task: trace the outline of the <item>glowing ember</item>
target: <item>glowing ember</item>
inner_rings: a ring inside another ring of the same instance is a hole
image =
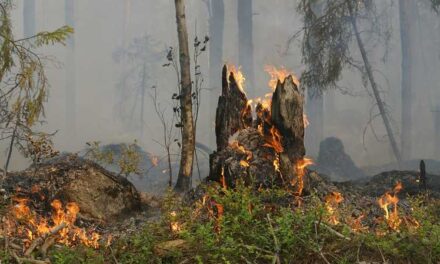
[[[364,226],[363,227],[362,221],[365,217],[365,214],[362,213],[361,215],[356,218],[350,218],[348,219],[348,223],[352,231],[358,233],[358,232],[362,232],[368,228]]]
[[[153,155],[149,155],[150,160],[153,166],[156,167],[158,166],[159,162],[159,158],[157,156]]]
[[[245,78],[241,70],[241,66],[238,67],[238,69],[232,64],[228,64],[227,67],[229,73],[232,73],[239,89],[245,94],[244,87]]]
[[[170,228],[173,233],[178,233],[182,230],[181,226],[177,220],[176,221],[177,215],[178,214],[174,211],[171,211],[170,214],[171,221],[170,224]]]
[[[291,185],[297,185],[297,192],[298,196],[300,196],[304,187],[304,182],[303,178],[305,175],[307,166],[314,164],[312,159],[307,158],[303,158],[296,163],[295,168],[295,172],[297,177],[297,181],[292,181]]]
[[[378,203],[381,208],[383,209],[385,214],[384,217],[389,227],[394,230],[398,230],[399,227],[402,221],[399,217],[398,213],[398,209],[397,205],[399,201],[397,194],[401,191],[403,187],[401,183],[399,181],[394,188],[392,192],[388,191],[382,196],[378,199]],[[392,205],[393,209],[390,213],[390,206]]]
[[[75,244],[76,241],[90,247],[97,248],[99,247],[100,234],[93,232],[88,232],[74,225],[80,210],[79,207],[76,203],[67,203],[64,209],[60,200],[53,200],[51,206],[53,210],[52,217],[48,219],[38,215],[31,211],[27,204],[28,200],[24,198],[13,198],[13,201],[17,203],[12,208],[11,212],[13,217],[23,224],[17,228],[17,232],[26,234],[26,236],[29,242],[37,238],[48,234],[53,230],[63,224],[66,226],[57,233],[57,242],[69,246]]]
[[[327,211],[329,214],[329,223],[334,225],[339,224],[339,221],[337,211],[336,211],[339,205],[344,199],[341,193],[337,192],[332,192],[325,197],[325,202]]]
[[[273,165],[276,172],[281,173],[280,169],[280,165],[278,157],[273,161]]]
[[[278,153],[280,153],[284,151],[283,147],[281,143],[282,136],[278,129],[274,126],[272,126],[270,130],[270,134],[266,136],[266,143],[262,146],[265,146],[273,148]]]
[[[248,162],[244,160],[241,160],[240,163],[241,166],[246,168],[250,166]]]
[[[275,91],[277,85],[278,79],[280,82],[284,82],[285,78],[286,78],[290,75],[292,76],[294,84],[298,86],[299,82],[292,71],[287,70],[286,68],[282,67],[278,69],[274,66],[270,65],[266,65],[264,70],[269,74],[271,78],[268,83],[268,86],[273,90],[271,91]]]

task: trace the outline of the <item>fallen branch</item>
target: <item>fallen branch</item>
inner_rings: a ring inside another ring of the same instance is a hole
[[[48,233],[40,237],[33,241],[29,248],[25,251],[24,256],[29,256],[35,249],[38,246],[45,241],[47,237],[57,234],[59,231],[66,227],[66,223],[64,222],[62,222],[62,223],[54,228]]]
[[[321,222],[315,221],[315,223],[316,225],[324,227],[326,229],[335,235],[348,241],[351,241],[351,238],[348,237],[335,230],[329,226]]]

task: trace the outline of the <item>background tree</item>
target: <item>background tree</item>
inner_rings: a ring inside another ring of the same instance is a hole
[[[23,29],[24,37],[27,37],[35,35],[36,31],[36,23],[35,4],[35,0],[24,0],[23,3]]]
[[[52,32],[41,32],[33,36],[27,36],[21,39],[15,39],[12,33],[12,28],[10,14],[12,7],[11,1],[3,0],[0,3],[0,76],[0,140],[8,140],[9,142],[6,152],[6,160],[4,166],[4,176],[6,176],[12,153],[14,146],[22,150],[27,148],[25,146],[26,141],[39,133],[32,130],[35,125],[42,122],[41,118],[44,116],[44,104],[47,99],[48,91],[48,84],[44,68],[44,63],[47,59],[38,55],[35,50],[42,46],[51,44],[60,43],[64,44],[69,34],[73,32],[72,28],[65,26]]]
[[[382,28],[377,25],[378,19],[376,12],[376,7],[374,1],[368,0],[357,1],[351,0],[320,1],[312,0],[303,0],[299,2],[298,10],[303,16],[305,25],[302,46],[303,61],[308,67],[301,77],[301,82],[304,87],[321,91],[331,88],[338,88],[337,82],[340,78],[345,67],[351,67],[360,70],[365,84],[368,82],[371,89],[371,95],[374,99],[378,108],[379,114],[382,118],[393,153],[397,161],[400,163],[401,157],[389,118],[385,103],[381,97],[379,88],[374,77],[373,70],[361,34],[365,31],[358,28],[360,24],[362,28],[370,26],[370,30],[366,30],[370,35],[371,39],[375,33],[380,38]],[[361,64],[357,63],[356,59],[351,55],[354,51],[350,49],[350,44],[354,42],[357,46],[362,60]]]
[[[254,69],[253,42],[253,9],[252,0],[241,0],[237,1],[238,9],[237,7],[238,30],[239,47],[238,48],[239,59],[238,64],[242,66],[242,70],[246,76],[247,90],[250,97],[251,98],[255,96]]]
[[[67,39],[66,60],[65,66],[66,82],[66,132],[69,133],[69,136],[74,137],[76,133],[76,71],[75,48],[75,39],[73,35],[72,35]],[[65,24],[73,28],[75,27],[75,0],[65,0]]]
[[[224,25],[225,9],[223,0],[211,0],[208,2],[209,16],[209,33],[211,41],[209,47],[209,84],[210,92],[209,101],[210,105],[216,105],[218,100],[218,96],[221,91],[221,71],[223,63],[223,43]],[[214,126],[210,126],[210,144],[212,147],[215,143],[214,130]],[[210,118],[215,118],[215,108],[210,106]]]
[[[192,87],[189,50],[188,35],[186,23],[185,7],[184,0],[175,0],[175,5],[177,28],[179,48],[180,76],[179,84],[180,84],[179,98],[180,102],[181,120],[180,124],[177,125],[181,127],[182,142],[181,147],[181,157],[178,178],[175,186],[175,190],[181,192],[189,190],[190,186],[193,164],[195,148],[195,134],[193,118],[192,91]]]
[[[158,48],[158,43],[148,35],[136,38],[125,48],[119,49],[113,53],[114,62],[125,64],[121,78],[117,85],[118,95],[118,100],[116,104],[116,113],[125,126],[134,128],[139,130],[139,136],[141,140],[144,135],[146,108],[145,110],[146,93],[147,89],[153,86],[153,63],[161,58],[161,52]]]

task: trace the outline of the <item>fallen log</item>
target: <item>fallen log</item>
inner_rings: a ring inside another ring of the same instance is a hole
[[[22,196],[33,201],[34,207],[39,207],[39,210],[50,212],[51,208],[50,204],[54,199],[58,199],[63,203],[74,202],[79,206],[80,210],[79,214],[81,218],[91,220],[97,220],[101,222],[110,222],[128,213],[140,209],[140,198],[138,193],[132,184],[126,179],[110,172],[104,169],[100,166],[90,161],[80,158],[75,155],[64,155],[37,166],[33,167],[21,172],[10,173],[4,184],[5,188],[8,192],[17,196]]]

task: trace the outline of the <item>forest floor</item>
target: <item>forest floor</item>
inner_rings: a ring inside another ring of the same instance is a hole
[[[394,171],[383,173],[362,182],[333,183],[309,170],[306,176],[310,186],[300,197],[294,194],[287,188],[259,188],[238,183],[234,190],[214,182],[203,184],[190,193],[182,197],[170,191],[160,199],[144,193],[139,194],[140,207],[113,219],[93,219],[61,196],[43,202],[43,196],[51,196],[47,190],[30,186],[27,190],[21,180],[18,188],[3,189],[0,202],[1,210],[1,263],[232,263],[440,263],[440,202],[436,176],[428,175],[428,190],[419,188],[418,172],[408,171]],[[44,174],[51,174],[49,169]]]

